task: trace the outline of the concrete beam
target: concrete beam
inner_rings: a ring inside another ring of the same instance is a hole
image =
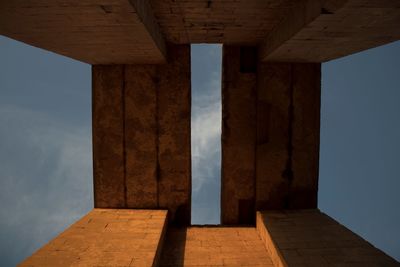
[[[166,51],[164,39],[155,20],[151,7],[147,1],[135,0],[130,1],[118,0],[107,0],[100,3],[94,0],[72,1],[55,0],[27,1],[17,0],[19,1],[2,1],[0,5],[0,34],[65,56],[91,64],[154,64],[165,63]]]
[[[320,14],[322,6],[322,2],[319,0],[318,1],[312,0],[307,0],[303,1],[299,1],[296,6],[288,10],[288,14],[267,36],[265,40],[259,49],[259,56],[261,60],[265,60],[269,59],[270,55],[275,51],[283,44],[289,40],[297,33],[305,27],[312,21],[317,18]]]
[[[293,9],[287,17],[274,30],[269,33],[260,48],[260,60],[264,61],[287,62],[324,62],[398,40],[400,39],[400,5],[398,1],[358,0],[337,0],[315,1],[308,0],[299,4],[299,8]]]
[[[94,209],[86,215],[21,263],[18,266],[42,267],[61,266],[144,266],[158,266],[167,225],[167,210],[140,210],[118,209]]]
[[[257,212],[257,230],[270,256],[274,266],[284,267],[291,266],[399,266],[398,262],[381,251],[330,217],[316,209],[309,210],[295,210],[265,211]]]

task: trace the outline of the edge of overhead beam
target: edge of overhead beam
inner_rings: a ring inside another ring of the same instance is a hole
[[[135,9],[137,13],[138,17],[146,28],[158,47],[166,59],[167,53],[166,44],[162,33],[157,23],[149,0],[128,0]]]
[[[40,1],[3,1],[0,5],[0,34],[36,47],[93,65],[126,64],[164,64],[167,60],[166,42],[154,15],[149,1],[141,0],[130,0],[96,1],[92,0],[78,1],[50,0]]]
[[[265,61],[269,60],[269,56],[282,45],[289,40],[309,24],[320,16],[323,12],[331,13],[342,7],[348,0],[306,0],[298,3],[290,9],[284,19],[269,33],[264,41],[259,48],[259,58],[261,61]]]

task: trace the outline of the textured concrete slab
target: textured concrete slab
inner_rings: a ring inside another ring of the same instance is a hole
[[[51,267],[56,266],[158,266],[167,220],[167,211],[161,210],[94,209],[85,216],[20,264],[19,266],[38,266],[43,267],[47,266]]]
[[[255,227],[190,227],[188,228],[170,228],[167,232],[165,244],[161,258],[160,266],[256,266],[273,267],[272,262],[257,233]]]
[[[318,210],[297,210],[285,211],[267,211],[257,212],[257,230],[261,237],[275,266],[400,266],[400,264],[390,257],[328,216]]]
[[[50,0],[30,1],[19,0],[15,1],[0,1],[0,34],[32,45],[41,48],[91,64],[112,64],[147,63],[152,64],[165,62],[165,45],[164,40],[152,13],[151,8],[147,1],[133,0],[105,0],[101,1],[85,0],[75,0],[71,1],[61,0]]]

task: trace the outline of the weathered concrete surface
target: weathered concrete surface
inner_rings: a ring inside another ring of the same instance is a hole
[[[255,209],[310,208],[317,208],[317,198],[319,146],[320,92],[320,64],[268,63],[258,63],[256,73],[240,73],[240,47],[224,46],[223,77],[223,119],[222,142],[222,224],[254,223]]]
[[[29,44],[38,47],[91,64],[114,64],[145,63],[152,64],[165,62],[165,42],[155,20],[150,6],[146,1],[132,0],[105,0],[100,2],[92,0],[75,0],[71,1],[59,0],[49,0],[31,1],[18,0],[14,1],[0,1],[0,34]]]
[[[164,208],[168,208],[170,212],[170,221],[176,224],[181,224],[186,225],[190,224],[191,196],[191,132],[190,128],[191,112],[190,45],[178,45],[169,47],[169,53],[168,64],[158,66],[159,79],[158,84],[158,128],[159,142],[158,153],[159,175],[159,207]]]
[[[168,41],[174,43],[186,44],[189,43],[210,43],[241,44],[254,45],[261,42],[270,31],[284,18],[287,13],[295,4],[296,0],[253,1],[249,0],[221,1],[200,1],[196,0],[174,1],[168,1],[150,0],[157,20]]]
[[[265,209],[302,208],[316,208],[317,204],[320,116],[320,64],[267,63],[269,64],[259,64],[258,69],[257,92],[257,137],[256,160],[256,210]]]
[[[400,266],[399,263],[358,236],[342,225],[318,210],[297,210],[283,211],[267,211],[257,212],[257,230],[262,239],[267,250],[275,266],[281,267],[286,266]]]
[[[94,176],[95,207],[104,207],[151,208],[155,209],[164,208],[170,211],[169,219],[172,224],[190,225],[191,166],[190,143],[190,45],[179,45],[168,48],[172,56],[165,65],[129,65],[93,66],[93,130]]]
[[[277,208],[282,208],[285,204],[285,197],[288,191],[289,185],[289,181],[285,172],[288,162],[289,154],[288,150],[289,138],[289,127],[290,123],[289,116],[289,112],[291,89],[290,90],[291,78],[291,63],[281,64],[259,64],[258,68],[257,85],[257,137],[256,160],[256,209]]]
[[[167,218],[167,211],[163,210],[94,209],[85,216],[20,264],[19,266],[36,266],[40,267],[67,266],[158,266],[160,253],[162,249],[166,228]]]
[[[289,189],[288,208],[298,208],[302,209],[309,208],[317,208],[317,202],[318,181],[319,169],[320,113],[321,89],[321,66],[318,62],[308,64],[292,64],[293,72],[293,115],[292,128],[293,132],[292,141],[292,163],[293,179]]]
[[[190,227],[186,228],[168,228],[165,244],[161,258],[160,266],[232,266],[256,266],[273,267],[272,262],[257,233],[255,227]]]
[[[254,203],[255,191],[255,154],[256,132],[256,72],[241,72],[241,47],[237,46],[223,46],[222,101],[222,170],[221,193],[221,224],[249,224],[254,223],[255,217]]]
[[[92,64],[152,64],[165,63],[166,55],[166,47],[164,39],[173,44],[208,43],[222,43],[230,45],[243,45],[260,46],[260,58],[265,61],[296,62],[323,62],[398,40],[400,39],[400,5],[398,1],[366,0],[282,0],[266,1],[254,0],[210,1],[188,0],[173,1],[153,0],[105,0],[101,2],[93,0],[47,0],[33,1],[16,0],[0,2],[0,34],[45,49]]]
[[[123,79],[124,67],[116,65],[98,65],[92,67],[92,124],[93,146],[93,168],[94,190],[94,206],[100,208],[117,208],[126,207],[125,177],[124,154],[124,135],[123,108],[124,86]]]
[[[266,37],[263,45],[260,46],[260,59],[267,61],[294,62],[324,62],[395,41],[400,39],[400,1],[362,0],[339,0],[317,1],[307,0],[304,8],[295,8]]]
[[[146,208],[153,208],[158,207],[158,173],[157,164],[158,154],[157,95],[157,82],[156,84],[157,71],[155,66],[126,65],[125,70],[125,96],[124,94],[125,120],[126,180],[127,194],[127,207]]]

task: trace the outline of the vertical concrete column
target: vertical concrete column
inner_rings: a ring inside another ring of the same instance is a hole
[[[191,196],[191,133],[190,129],[191,113],[191,89],[190,54],[190,45],[178,45],[176,46],[170,46],[168,50],[168,65],[159,65],[158,98],[158,130],[159,142],[158,153],[159,175],[159,204],[161,208],[168,208],[170,221],[176,224],[181,224],[185,225],[190,224]]]
[[[170,222],[178,224],[190,224],[191,167],[190,143],[190,45],[169,46],[169,59],[167,64],[161,65],[127,65],[93,66],[93,139],[95,207],[112,208],[110,207],[168,209]]]
[[[320,64],[270,63],[264,63],[258,65],[257,96],[257,114],[256,185],[256,210],[291,208],[315,208],[317,204],[317,188],[318,178],[320,107]]]
[[[292,142],[292,164],[293,178],[290,185],[289,192],[289,208],[317,208],[317,203],[318,182],[319,168],[319,152],[320,130],[320,112],[321,90],[321,63],[311,63],[309,64],[293,64],[293,95]]]
[[[126,206],[125,182],[124,149],[124,132],[123,109],[124,85],[123,78],[124,68],[120,65],[97,65],[92,67],[92,123],[93,145],[94,197],[95,207],[118,208]]]
[[[264,63],[258,65],[257,96],[257,141],[256,156],[257,160],[256,183],[256,209],[283,208],[285,205],[285,198],[287,194],[289,186],[289,180],[287,169],[289,154],[289,127],[291,127],[289,109],[291,105],[291,64],[287,63]]]
[[[256,133],[256,52],[254,48],[224,45],[223,50],[222,97],[222,157],[221,206],[221,220],[222,224],[245,224],[254,223],[255,217],[254,203],[255,189],[255,155]]]
[[[157,116],[157,66],[153,65],[127,65],[125,68],[125,87],[124,104],[125,110],[124,114],[125,126],[125,151],[127,203],[127,207],[148,208],[153,208],[158,207],[158,198],[157,149],[158,145]]]

